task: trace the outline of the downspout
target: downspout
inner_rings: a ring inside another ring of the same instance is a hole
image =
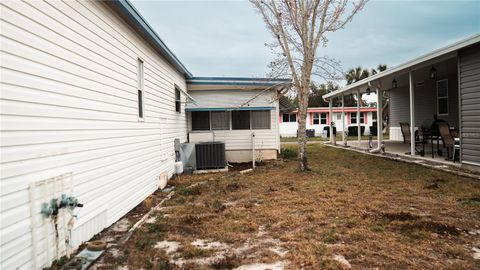
[[[252,167],[254,170],[255,166],[255,134],[256,133],[252,132]]]

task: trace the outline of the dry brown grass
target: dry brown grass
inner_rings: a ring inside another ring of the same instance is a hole
[[[245,264],[257,262],[267,263],[285,261],[288,269],[337,269],[343,266],[331,258],[334,253],[344,256],[354,269],[374,268],[387,269],[480,269],[480,261],[472,259],[471,248],[480,243],[480,235],[468,235],[468,231],[480,229],[480,181],[465,178],[426,168],[318,145],[310,145],[308,149],[311,172],[297,173],[295,160],[272,162],[256,169],[254,173],[243,175],[236,172],[221,174],[186,176],[170,182],[176,186],[176,193],[160,212],[155,223],[146,224],[137,231],[122,249],[124,255],[116,260],[116,265],[128,265],[132,268],[163,269],[179,268],[171,263],[179,258],[190,259],[212,256],[216,251],[195,248],[190,244],[197,239],[207,239],[224,243],[230,247],[221,258],[211,264],[199,265],[190,261],[181,267],[188,269],[229,269]],[[154,247],[160,240],[177,241],[183,246],[173,255]],[[282,247],[289,251],[284,257],[270,250],[272,246]],[[246,246],[250,247],[247,252],[234,252]],[[188,186],[203,181],[207,183],[192,187]]]

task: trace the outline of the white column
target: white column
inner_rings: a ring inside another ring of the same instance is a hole
[[[344,97],[343,93],[341,97],[342,107],[342,114],[341,118],[342,122],[342,142],[346,141],[345,140],[345,121],[344,117],[345,119],[344,103]]]
[[[412,73],[413,72],[409,71],[409,88],[410,108],[410,125],[411,141],[410,152],[413,157],[415,154],[415,120],[414,99],[414,89]]]
[[[329,130],[330,138],[330,142],[332,145],[334,141],[333,138],[333,129],[332,125],[333,113],[332,105],[333,106],[332,98],[330,98],[329,101],[329,120],[330,120],[328,124],[330,125]]]
[[[360,101],[361,103],[360,91],[361,90],[357,89],[357,127],[358,139],[357,137],[358,143],[358,147],[361,147],[361,133],[360,116]],[[366,115],[365,116],[366,118]]]
[[[377,135],[378,149],[381,149],[383,141],[383,110],[382,112],[383,107],[382,100],[382,95],[383,91],[381,89],[377,88]]]

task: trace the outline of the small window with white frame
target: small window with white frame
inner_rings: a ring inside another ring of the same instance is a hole
[[[143,122],[144,116],[144,63],[139,57],[137,60],[137,92],[138,112],[138,119]]]
[[[327,114],[325,113],[320,113],[320,124],[324,125],[327,124]]]
[[[448,115],[448,81],[449,80],[446,79],[442,80],[438,80],[437,83],[437,114],[440,115]]]
[[[372,122],[375,122],[376,124],[377,120],[377,112],[373,112],[372,115]]]
[[[350,123],[352,124],[356,124],[357,122],[357,113],[355,112],[351,112],[350,115]]]
[[[319,125],[320,123],[319,113],[313,113],[312,116],[312,121],[313,125]]]

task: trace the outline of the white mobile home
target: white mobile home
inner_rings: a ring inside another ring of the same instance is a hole
[[[306,128],[315,131],[315,136],[321,136],[324,131],[329,128],[330,123],[333,122],[338,132],[344,130],[344,125],[346,131],[350,127],[358,127],[358,120],[363,131],[362,135],[369,135],[372,126],[376,127],[377,121],[376,108],[366,107],[360,107],[360,118],[357,117],[357,107],[344,107],[344,117],[342,120],[342,109],[337,107],[332,109],[332,119],[330,119],[330,112],[328,107],[309,107],[307,111]],[[296,137],[298,130],[298,111],[293,111],[291,112],[280,113],[279,120],[280,137]]]
[[[187,104],[188,130],[189,142],[219,141],[225,143],[226,159],[230,162],[247,162],[253,159],[276,159],[280,149],[279,130],[277,118],[281,105],[279,100],[283,98],[281,93],[290,86],[290,80],[281,80],[242,78],[216,78],[195,77],[187,80],[187,88],[189,93],[195,101]]]
[[[129,2],[65,1],[46,2],[40,1],[1,1],[1,11],[1,211],[0,246],[1,269],[38,269],[48,265],[52,260],[70,252],[80,244],[116,221],[158,188],[157,179],[171,176],[174,171],[174,139],[187,140],[186,112],[176,109],[175,87],[186,91],[186,78],[192,76],[146,23]],[[41,217],[42,204],[62,194],[72,195],[83,205],[73,225],[69,226],[70,214],[59,212],[59,233],[56,238],[52,219]],[[180,95],[181,102],[185,102],[185,95]]]
[[[188,142],[189,127],[185,103],[194,100],[187,92],[187,80],[193,77],[129,2],[125,0],[112,1],[0,1],[1,25],[1,59],[1,115],[0,244],[0,269],[41,269],[57,259],[74,251],[79,245],[115,222],[152,193],[173,174],[177,157],[175,141]],[[264,144],[277,150],[276,133],[270,133]],[[271,124],[271,130],[276,131],[276,121]],[[273,99],[270,107],[279,107]],[[237,93],[232,93],[229,98],[235,98]]]
[[[422,159],[427,158],[452,165],[458,160],[461,166],[475,170],[480,170],[480,34],[471,37],[434,51],[382,72],[323,96],[329,100],[352,94],[359,95],[363,93],[376,90],[380,94],[388,90],[390,99],[390,140],[384,141],[381,135],[378,138],[377,146],[384,145],[385,151],[393,150],[401,154],[406,154]],[[378,97],[377,106],[382,107],[382,99]],[[378,130],[382,130],[382,123],[379,122]]]

